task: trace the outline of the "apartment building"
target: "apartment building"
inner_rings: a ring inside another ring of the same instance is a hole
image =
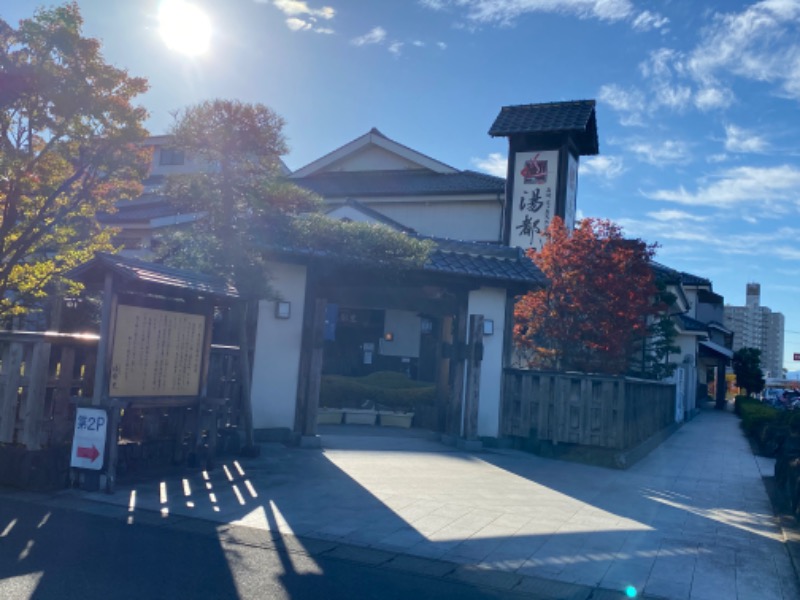
[[[724,309],[725,326],[734,332],[733,349],[735,351],[743,347],[751,347],[761,350],[761,359],[762,369],[767,377],[782,377],[783,369],[784,339],[784,318],[783,314],[771,311],[768,307],[761,306],[760,297],[760,283],[748,283],[746,287],[746,306],[734,306],[726,305]]]

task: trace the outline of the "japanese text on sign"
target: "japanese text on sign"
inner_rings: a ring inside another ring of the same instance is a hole
[[[513,192],[514,197],[511,227],[510,246],[531,247],[540,250],[544,243],[544,235],[555,213],[555,203],[557,195],[556,183],[558,175],[558,151],[543,151],[539,152],[521,152],[516,154],[514,184]]]
[[[179,396],[198,395],[205,329],[205,317],[199,315],[120,305],[117,314],[113,348],[109,390],[110,396]]]

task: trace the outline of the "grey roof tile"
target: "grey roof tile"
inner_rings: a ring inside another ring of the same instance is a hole
[[[682,283],[686,285],[693,285],[710,286],[711,282],[709,279],[695,275],[685,272],[681,272],[680,275]]]
[[[677,317],[682,329],[686,331],[693,331],[706,332],[708,329],[708,325],[684,314],[678,314]]]
[[[152,286],[154,291],[160,288],[201,293],[229,299],[238,298],[239,294],[235,287],[220,278],[199,273],[106,253],[98,252],[93,259],[71,270],[67,275],[70,279],[86,283],[97,283],[101,282],[105,272],[109,271],[128,282]]]
[[[489,130],[489,135],[496,137],[506,137],[530,134],[570,134],[582,155],[598,155],[599,149],[594,99],[574,101],[508,106],[503,107]]]
[[[339,198],[373,196],[404,196],[450,194],[503,194],[505,189],[505,179],[468,170],[455,173],[438,173],[421,169],[420,170],[351,172],[328,172],[293,180],[293,182],[326,198]]]

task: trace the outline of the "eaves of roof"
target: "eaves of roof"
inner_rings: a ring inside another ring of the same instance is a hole
[[[212,296],[219,299],[232,300],[239,297],[237,289],[220,278],[112,254],[98,252],[92,260],[76,267],[67,273],[68,278],[80,282],[97,285],[102,283],[105,273],[109,272],[118,277],[124,282],[141,285],[149,291],[165,293],[192,293]]]
[[[406,226],[399,222],[370,207],[363,203],[350,198],[345,201],[344,205],[349,206],[373,220],[381,224],[386,225],[395,230],[411,234],[416,233],[414,229]],[[337,207],[332,207],[328,214],[333,210],[336,210]]]
[[[711,282],[709,279],[685,272],[680,272],[681,281],[684,285],[697,286],[711,286]]]
[[[428,273],[452,276],[488,282],[503,283],[518,288],[534,288],[546,285],[546,278],[530,259],[519,249],[480,243],[449,240],[416,236],[420,239],[433,240],[434,246],[421,270]],[[355,257],[306,248],[272,246],[266,249],[277,254],[302,260],[340,260],[346,263],[367,268],[382,268],[388,266],[369,257]],[[396,263],[392,263],[391,268],[401,268]]]
[[[483,194],[502,195],[505,190],[505,179],[468,170],[454,173],[438,173],[421,169],[419,170],[347,172],[328,172],[292,180],[297,184],[316,193],[325,198],[339,198],[393,196],[400,197],[438,195],[474,195]]]
[[[373,145],[398,155],[414,163],[418,164],[420,168],[426,168],[439,173],[449,173],[457,171],[453,167],[395,141],[385,135],[373,127],[369,132],[324,155],[312,162],[298,169],[291,174],[290,178],[301,178],[324,172],[343,159],[368,146]]]
[[[569,136],[575,143],[581,155],[595,155],[599,153],[599,147],[594,99],[574,101],[508,106],[503,107],[490,128],[489,135],[496,137],[508,137],[543,134],[561,134]]]
[[[707,332],[708,328],[707,324],[697,320],[684,314],[679,314],[677,317],[680,328],[684,331],[689,332]]]
[[[99,214],[96,218],[101,224],[111,226],[136,223],[148,223],[154,219],[175,216],[182,214],[172,206],[165,204],[147,204],[145,205],[120,208],[115,212]]]

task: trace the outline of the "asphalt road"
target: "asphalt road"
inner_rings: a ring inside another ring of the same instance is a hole
[[[157,524],[127,523],[119,519],[25,503],[0,497],[0,598],[11,600],[129,599],[224,599],[245,598],[337,600],[430,598],[445,599],[532,598],[530,596],[471,586],[465,583],[322,556],[311,556],[300,548],[270,547],[218,538],[214,524],[194,521],[189,532]]]

